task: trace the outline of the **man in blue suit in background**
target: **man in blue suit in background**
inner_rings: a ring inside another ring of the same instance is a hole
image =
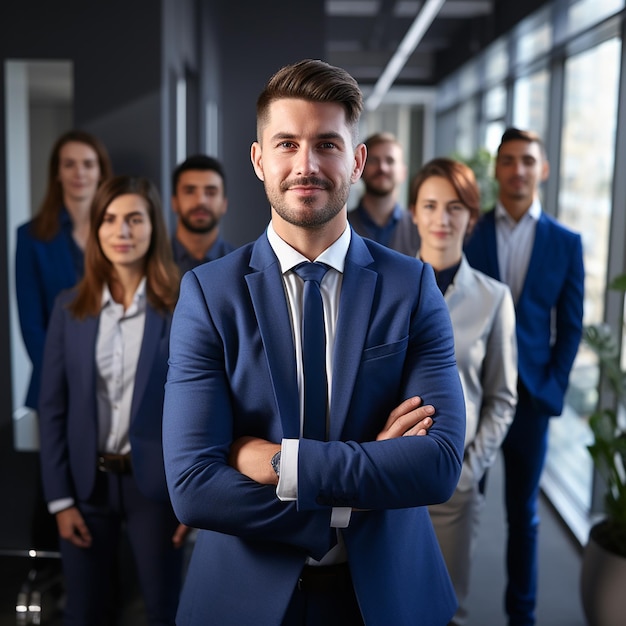
[[[363,98],[357,84],[347,72],[319,61],[305,60],[277,71],[257,101],[257,139],[250,154],[256,174],[263,181],[271,207],[271,222],[259,240],[185,274],[173,322],[170,363],[164,410],[164,452],[169,489],[177,516],[199,530],[178,614],[179,626],[282,624],[442,626],[455,614],[455,598],[425,506],[449,499],[458,480],[463,454],[465,414],[448,313],[429,266],[356,235],[348,225],[346,204],[350,187],[362,173],[367,149],[356,137]],[[325,275],[320,279],[324,354],[319,368],[307,371],[309,343],[299,332],[313,321],[306,300],[316,290],[297,273],[324,264]],[[311,382],[320,383],[321,406],[313,413],[308,392]],[[311,417],[321,421],[321,437],[308,433]]]
[[[509,285],[516,305],[518,352],[518,406],[514,420],[502,447],[505,466],[505,496],[508,526],[507,562],[508,580],[505,602],[510,626],[529,626],[535,624],[537,576],[537,543],[538,523],[537,504],[540,478],[546,456],[549,418],[561,414],[570,371],[577,353],[582,331],[584,287],[583,251],[580,235],[571,231],[543,212],[538,194],[539,186],[548,177],[549,167],[541,139],[531,132],[510,128],[503,134],[496,158],[495,175],[499,185],[498,205],[478,222],[465,249],[466,256],[473,267]]]

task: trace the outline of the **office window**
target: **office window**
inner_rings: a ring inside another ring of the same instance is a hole
[[[565,62],[565,83],[558,216],[561,221],[582,235],[586,276],[585,283],[584,323],[602,322],[604,314],[604,298],[612,201],[611,192],[614,156],[621,44],[618,39],[611,39],[589,50],[571,57]],[[551,421],[550,446],[546,470],[555,474],[568,496],[569,502],[585,512],[590,510],[592,487],[592,464],[586,446],[592,440],[586,419],[595,408],[598,371],[596,359],[583,343],[579,350],[571,376],[563,417]]]
[[[586,267],[586,286],[585,323],[602,322],[608,250],[611,209],[611,192],[617,112],[618,85],[621,44],[618,39],[613,39],[567,60],[565,68],[565,99],[558,217],[583,235]]]
[[[567,10],[567,35],[573,35],[591,26],[616,13],[624,7],[624,0],[573,0]]]
[[[513,112],[512,116],[513,126],[524,129],[529,129],[536,132],[542,137],[546,137],[549,89],[549,72],[545,69],[517,79],[514,86],[513,95]]]
[[[477,108],[475,100],[471,98],[458,107],[457,122],[456,150],[463,156],[470,156],[475,152],[477,138],[476,134],[477,126]]]
[[[506,77],[509,66],[509,58],[506,39],[501,39],[493,44],[486,50],[484,58],[484,68],[485,80],[489,83],[502,80]]]
[[[550,8],[548,7],[534,14],[527,20],[521,24],[516,44],[516,54],[515,59],[516,63],[521,64],[529,62],[550,51],[553,41],[553,34],[550,16]]]
[[[498,85],[486,91],[484,99],[484,115],[486,119],[491,120],[505,117],[506,111],[506,88],[502,85]]]
[[[460,70],[458,78],[458,90],[460,98],[468,98],[477,92],[481,84],[480,79],[478,61],[471,61]]]

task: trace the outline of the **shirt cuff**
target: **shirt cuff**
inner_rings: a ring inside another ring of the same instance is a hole
[[[297,501],[298,485],[297,473],[298,463],[299,443],[299,439],[283,439],[281,444],[280,473],[276,493],[277,497],[282,501]]]
[[[61,511],[74,506],[74,498],[63,498],[51,501],[47,505],[49,513],[53,515]]]
[[[333,507],[332,509],[330,526],[334,528],[347,528],[350,522],[352,509],[351,507]]]

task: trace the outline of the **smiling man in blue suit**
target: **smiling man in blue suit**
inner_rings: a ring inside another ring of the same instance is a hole
[[[450,320],[430,267],[358,236],[348,226],[346,204],[350,187],[361,175],[367,150],[356,138],[363,97],[354,79],[344,71],[320,61],[306,60],[281,69],[270,80],[257,101],[257,139],[250,152],[256,175],[263,181],[271,207],[271,223],[259,240],[185,275],[173,322],[170,363],[164,410],[164,453],[169,487],[177,516],[199,531],[178,613],[179,626],[231,625],[398,625],[443,626],[454,614],[456,602],[425,505],[449,499],[459,478],[463,451],[465,411],[455,360]],[[318,302],[323,338],[312,345],[307,338]],[[321,362],[312,370],[310,351],[321,345]],[[314,265],[324,277],[301,278]],[[320,386],[314,394],[309,391],[312,382]]]
[[[465,250],[469,263],[477,269],[509,285],[515,302],[518,350],[518,404],[513,423],[502,446],[505,468],[505,497],[508,527],[507,562],[508,581],[505,602],[510,626],[532,626],[535,622],[535,611],[537,580],[537,539],[538,527],[537,502],[540,478],[546,455],[549,418],[561,414],[570,371],[578,349],[582,331],[584,284],[582,238],[543,212],[538,194],[539,187],[550,172],[542,142],[535,133],[510,127],[504,134],[497,152],[495,175],[499,185],[499,198],[495,210],[486,213],[476,226]]]

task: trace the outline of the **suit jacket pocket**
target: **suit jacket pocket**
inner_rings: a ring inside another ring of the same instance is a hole
[[[375,346],[365,349],[363,353],[361,361],[364,362],[387,357],[406,351],[408,344],[409,338],[408,335],[398,341]]]

